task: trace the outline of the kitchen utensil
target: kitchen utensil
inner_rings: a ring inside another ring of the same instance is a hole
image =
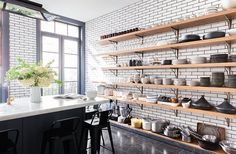
[[[236,29],[231,29],[227,30],[227,33],[230,35],[236,35]]]
[[[173,80],[169,78],[163,78],[163,82],[162,80],[163,85],[172,85],[173,84]]]
[[[213,135],[203,135],[202,138],[203,140],[208,141],[214,143],[218,142],[217,139],[217,137]]]
[[[186,80],[184,79],[174,79],[174,85],[179,86],[185,86],[186,84]]]
[[[187,59],[175,59],[177,60],[172,60],[172,64],[174,65],[183,64],[187,64]]]
[[[231,8],[235,8],[236,6],[236,1],[234,0],[221,0],[221,4],[222,8],[226,10]]]
[[[216,55],[211,55],[210,58],[210,62],[212,63],[216,63],[227,62],[228,60],[228,54],[214,54]]]
[[[169,125],[170,121],[168,121],[161,119],[156,119],[158,120],[153,120],[152,123],[152,132],[159,133],[163,133],[163,132],[168,125]]]
[[[161,85],[162,85],[162,83],[163,79],[161,78],[158,78],[154,79],[154,84]]]
[[[190,58],[191,65],[192,64],[202,64],[207,62],[207,58],[205,57],[194,57]]]
[[[200,86],[202,86],[206,87],[210,86],[210,77],[200,77]]]
[[[190,86],[199,86],[200,84],[200,82],[198,81],[193,80],[191,81],[190,82]]]
[[[211,32],[203,36],[203,39],[205,39],[203,40],[216,38],[225,37],[225,32],[219,31],[213,31],[215,32]]]
[[[215,137],[219,140],[217,141],[225,140],[225,134],[226,136],[225,128],[217,126],[204,123],[199,123],[201,122],[197,123],[197,130],[198,134],[203,135],[201,136],[206,135],[212,135],[217,136]]]
[[[86,94],[86,96],[88,100],[94,100],[95,99],[97,95],[97,91],[93,90],[89,91],[87,91]]]
[[[151,127],[152,123],[150,119],[144,119],[146,118],[142,119],[142,128],[145,130],[151,130]]]
[[[135,128],[141,128],[142,122],[142,120],[137,118],[132,118],[131,121],[131,126]]]
[[[228,75],[228,80],[227,87],[232,88],[236,88],[236,75]]]
[[[194,41],[201,40],[199,35],[193,34],[185,34],[187,35],[182,35],[182,36],[179,42],[180,43]]]
[[[97,88],[97,94],[100,95],[104,95],[104,92],[106,87],[103,85],[98,85]]]
[[[236,142],[229,141],[225,140],[221,141],[220,141],[219,145],[221,146],[224,151],[228,154],[236,154]]]
[[[193,108],[205,110],[209,110],[213,109],[213,107],[204,97],[204,95],[202,95],[200,99],[198,101],[194,102],[193,101],[191,105]]]
[[[224,84],[224,72],[214,72],[212,73],[211,86],[218,87],[222,87]]]
[[[168,125],[164,131],[164,135],[172,138],[179,138],[181,135],[180,130],[177,126],[173,125]]]
[[[235,114],[236,112],[236,108],[230,104],[227,98],[225,98],[223,103],[222,103],[219,105],[215,107],[218,112],[220,112],[228,114]]]
[[[172,60],[164,60],[160,63],[163,65],[171,65],[172,64]]]

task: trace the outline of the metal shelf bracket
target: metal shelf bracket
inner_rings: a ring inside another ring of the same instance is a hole
[[[226,47],[228,51],[228,54],[231,54],[232,46],[232,45],[231,41],[225,41]]]
[[[232,19],[231,19],[226,15],[225,14],[225,19],[227,23],[229,29],[233,28],[232,27]]]
[[[145,44],[144,43],[144,36],[139,35],[135,34],[135,36],[141,39],[141,45]]]
[[[232,67],[226,67],[224,68],[227,75],[230,75],[232,73],[231,68]]]
[[[179,72],[178,68],[174,68],[170,70],[174,73],[174,74],[177,79],[178,77]]]
[[[178,110],[174,110],[174,113],[177,118],[178,116]]]
[[[230,127],[230,119],[229,118],[225,118],[226,122],[228,127]]]
[[[143,87],[140,87],[136,86],[136,88],[141,92],[139,93],[143,94]]]
[[[177,29],[173,27],[171,27],[171,28],[175,35],[177,43],[179,40],[179,29]]]
[[[145,105],[141,104],[140,105],[141,110],[143,110],[143,106]]]

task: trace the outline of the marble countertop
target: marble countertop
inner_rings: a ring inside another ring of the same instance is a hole
[[[42,98],[42,102],[38,103],[32,103],[30,102],[30,98],[21,98],[15,99],[11,106],[6,104],[7,103],[0,104],[0,121],[10,120],[15,119],[43,114],[73,109],[89,106],[101,104],[110,102],[106,99],[97,97],[95,100],[84,100],[86,101],[79,99],[70,100],[64,99],[54,99],[53,96],[46,96],[42,97]]]

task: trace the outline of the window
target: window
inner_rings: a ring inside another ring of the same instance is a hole
[[[79,27],[77,26],[67,24],[59,22],[51,22],[41,21],[41,48],[42,52],[41,53],[41,59],[44,65],[45,64],[53,60],[54,62],[52,65],[53,68],[58,74],[57,78],[63,81],[64,85],[61,88],[54,84],[47,88],[44,88],[43,93],[45,95],[53,95],[63,93],[78,93],[79,79],[79,53],[80,49]]]

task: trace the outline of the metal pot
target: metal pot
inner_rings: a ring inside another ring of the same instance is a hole
[[[167,125],[169,125],[170,122],[162,119],[159,119],[152,122],[152,132],[159,133],[163,133],[163,132],[165,129]]]

